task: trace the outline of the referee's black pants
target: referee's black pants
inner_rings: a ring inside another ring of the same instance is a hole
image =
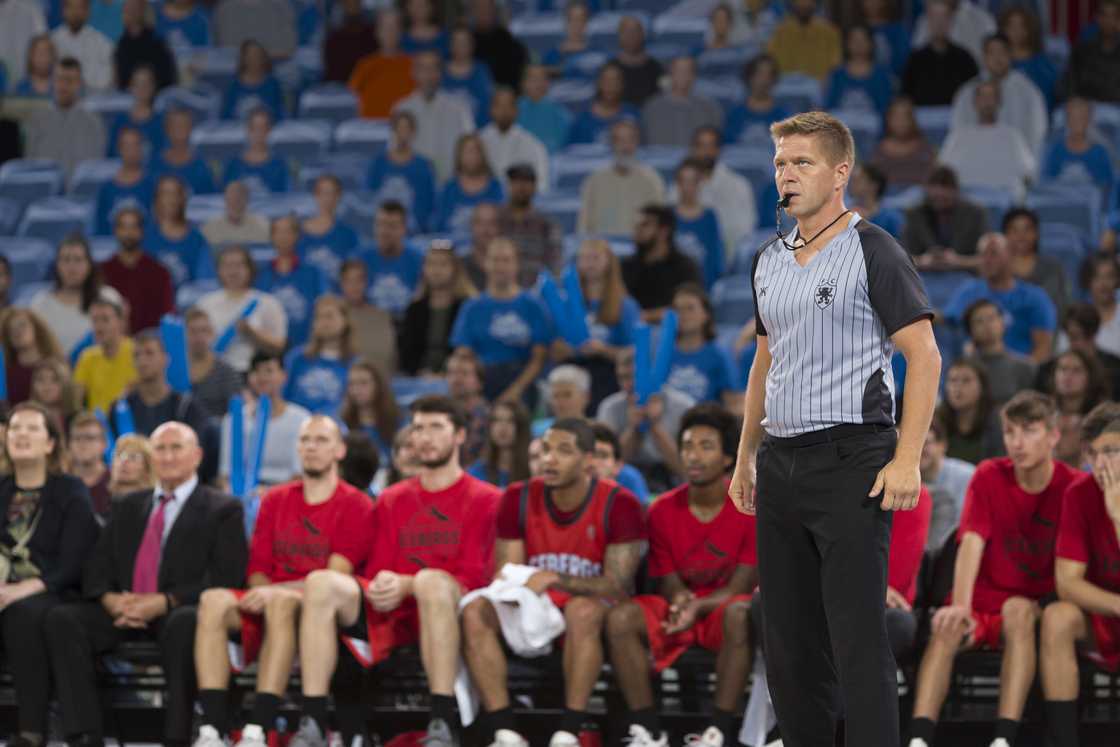
[[[834,743],[837,718],[842,706],[845,715],[846,743],[852,747],[897,747],[899,743],[897,674],[885,623],[885,602],[891,514],[878,508],[880,499],[867,497],[879,470],[894,456],[895,430],[870,426],[840,426],[788,439],[765,437],[757,455],[757,543],[761,589],[764,595],[763,638],[769,688],[786,747],[830,747]]]

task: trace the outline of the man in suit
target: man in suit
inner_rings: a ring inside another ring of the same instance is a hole
[[[58,607],[46,618],[47,636],[53,677],[63,713],[64,730],[70,745],[100,745],[104,740],[95,671],[95,657],[128,640],[153,640],[159,644],[168,690],[164,745],[181,746],[189,743],[194,689],[193,644],[198,596],[212,586],[237,587],[243,584],[248,554],[241,506],[236,500],[200,484],[196,474],[203,455],[195,432],[180,422],[169,422],[156,429],[151,436],[157,488],[128,495],[113,507],[112,515],[84,571],[83,595],[87,601]]]

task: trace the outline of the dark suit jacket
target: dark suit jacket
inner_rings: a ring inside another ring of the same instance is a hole
[[[961,197],[953,211],[950,228],[951,235],[947,247],[962,255],[976,255],[978,239],[988,230],[987,214],[983,208]],[[924,202],[906,210],[902,245],[911,255],[916,256],[926,253],[932,247],[942,245],[941,241],[937,238],[935,213],[928,203]]]
[[[407,308],[400,329],[397,346],[401,371],[411,375],[417,374],[422,364],[429,345],[428,326],[430,322],[430,308],[426,298],[413,301]],[[451,323],[448,327],[444,342],[445,357],[452,352],[450,337],[453,326],[463,302],[457,299],[451,307]]]
[[[159,592],[172,594],[179,605],[195,604],[203,590],[214,587],[238,588],[244,585],[248,554],[242,506],[236,499],[200,484],[190,496],[179,513],[164,544],[158,582]],[[83,592],[88,599],[97,599],[106,593],[131,590],[135,559],[152,509],[153,490],[130,494],[114,504],[110,520],[102,533],[85,571]]]

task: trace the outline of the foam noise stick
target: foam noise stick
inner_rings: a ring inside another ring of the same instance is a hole
[[[213,348],[215,353],[224,354],[237,335],[237,326],[239,321],[247,319],[256,309],[258,304],[258,299],[252,298],[246,305],[232,322],[227,327],[222,333],[215,343]]]
[[[116,437],[119,438],[125,435],[135,433],[135,426],[132,412],[126,397],[120,397],[114,406],[113,412],[116,425]]]
[[[565,341],[574,348],[581,346],[585,340],[578,339],[574,332],[568,304],[561,295],[549,272],[541,272],[540,293],[553,319],[559,334]]]
[[[111,465],[115,446],[115,437],[108,421],[103,411],[99,408],[94,410],[95,416],[100,423],[105,434],[107,446],[104,455],[104,459],[106,463]]]
[[[229,407],[229,414],[231,423],[230,438],[230,489],[234,496],[243,497],[245,488],[244,418],[244,401],[240,395],[236,395],[230,398]]]
[[[180,317],[168,314],[162,317],[160,321],[160,333],[168,358],[167,378],[169,384],[174,391],[182,393],[190,391],[191,387],[189,371],[185,325]]]
[[[651,387],[651,371],[652,367],[651,354],[651,329],[647,324],[641,323],[634,328],[635,359],[634,364],[634,389],[637,396],[637,401],[640,406],[646,404],[651,394],[655,391]]]
[[[670,367],[675,349],[678,321],[677,316],[673,310],[667,310],[662,319],[656,352],[653,362],[650,385],[651,393],[659,391],[664,385],[668,378]]]
[[[579,348],[590,339],[590,333],[587,322],[587,310],[577,270],[572,266],[565,271],[563,279],[567,304],[569,320],[571,327],[572,341],[573,347]]]
[[[251,495],[256,489],[258,482],[263,456],[264,447],[270,419],[271,401],[268,397],[260,397],[257,402],[256,415],[254,423],[252,448],[250,455],[245,491],[247,495]]]

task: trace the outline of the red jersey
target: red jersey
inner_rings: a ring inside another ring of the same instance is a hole
[[[491,581],[496,512],[501,492],[496,487],[472,477],[464,472],[456,482],[444,490],[433,492],[425,490],[417,476],[395,484],[381,493],[375,505],[376,541],[364,574],[370,580],[382,569],[410,576],[425,568],[442,570],[453,576],[468,590],[484,586]]]
[[[689,509],[689,486],[685,484],[663,495],[652,504],[649,510],[650,539],[649,576],[656,578],[675,573],[696,596],[704,597],[725,586],[738,565],[757,565],[756,544],[756,521],[754,516],[740,513],[728,496],[720,513],[708,523],[701,522]]]
[[[262,498],[252,538],[247,575],[263,573],[273,583],[301,580],[312,571],[325,568],[332,553],[343,556],[358,569],[366,560],[371,544],[373,502],[356,488],[340,480],[335,491],[326,502],[312,506],[305,501],[302,480],[273,487]]]
[[[1010,597],[1021,596],[1038,600],[1054,592],[1054,557],[1062,500],[1067,487],[1082,473],[1056,460],[1052,479],[1045,489],[1037,494],[1026,493],[1017,483],[1011,459],[1004,457],[983,461],[977,468],[966,491],[959,533],[961,539],[968,532],[975,532],[986,542],[973,594],[972,608],[978,612],[999,613],[1004,602]]]
[[[932,512],[932,499],[927,489],[923,486],[920,490],[918,503],[915,508],[909,511],[896,511],[893,516],[888,565],[888,585],[904,596],[910,604],[913,604],[917,591],[918,576],[927,539]]]
[[[538,568],[579,577],[594,577],[603,575],[603,562],[607,547],[612,544],[641,541],[644,537],[641,504],[630,492],[610,480],[592,479],[585,500],[574,511],[564,512],[556,507],[548,489],[539,477],[509,486],[504,495],[499,513],[498,536],[504,540],[523,540],[525,544],[526,563]]]
[[[1085,475],[1075,481],[1068,489],[1065,496],[1059,525],[1056,555],[1060,558],[1086,564],[1086,580],[1099,587],[1112,592],[1120,592],[1120,544],[1115,523],[1108,513],[1103,492],[1093,475]]]

